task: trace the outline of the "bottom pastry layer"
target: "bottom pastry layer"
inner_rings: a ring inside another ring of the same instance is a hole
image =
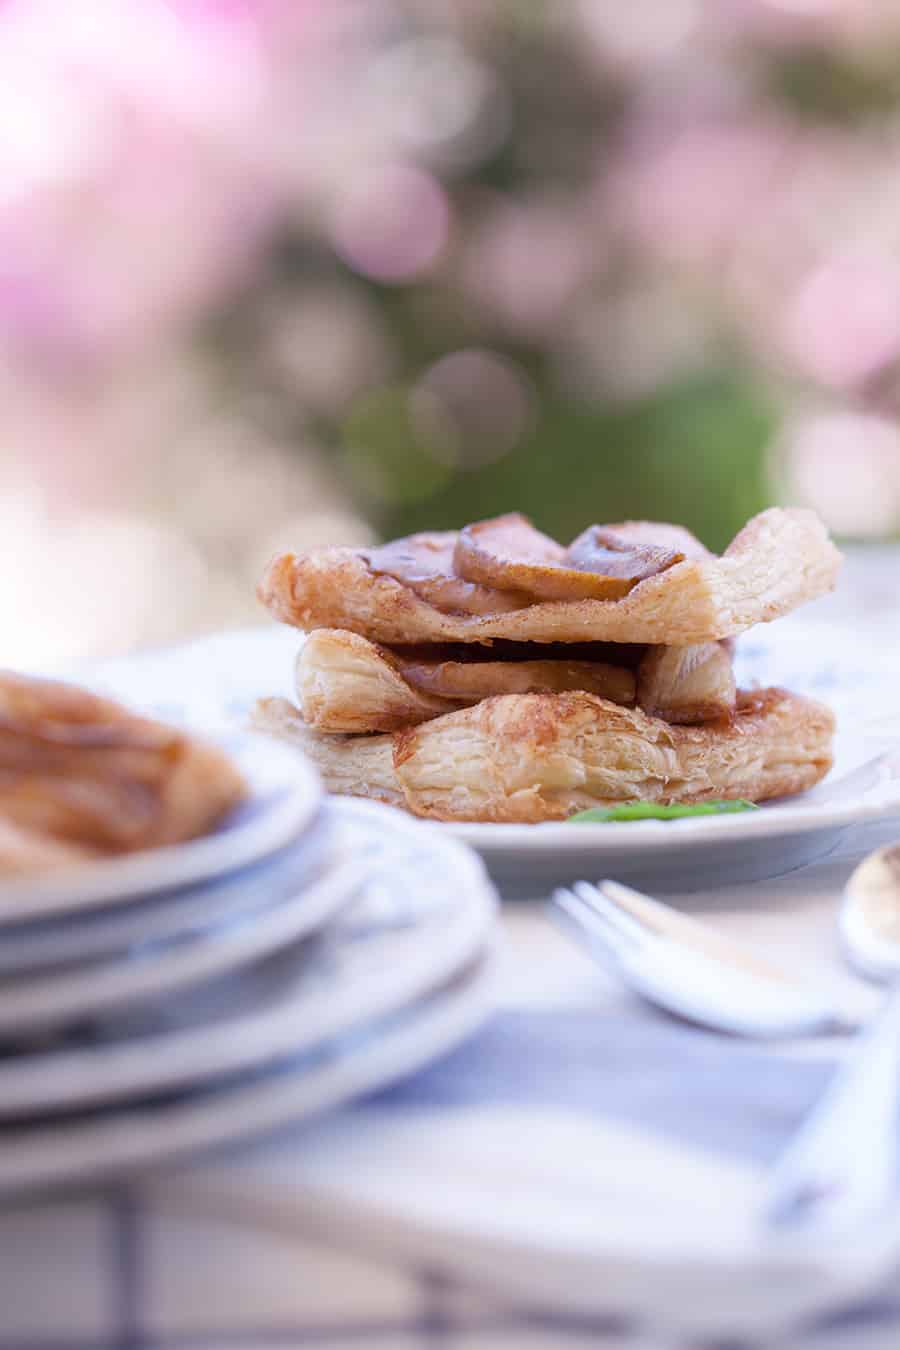
[[[528,823],[563,819],[587,807],[637,800],[666,803],[743,798],[758,801],[797,794],[814,786],[830,770],[834,720],[829,708],[779,688],[738,693],[737,711],[730,719],[701,726],[677,726],[587,693],[501,695],[392,734],[335,736],[319,734],[306,726],[298,710],[285,699],[264,699],[256,707],[254,725],[294,743],[316,762],[328,791],[389,802],[422,817],[448,821]]]

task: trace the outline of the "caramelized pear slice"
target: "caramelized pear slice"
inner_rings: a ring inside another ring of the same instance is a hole
[[[565,556],[567,564],[574,568],[599,575],[622,584],[624,588],[620,593],[624,594],[640,581],[655,575],[684,560],[686,555],[682,550],[672,548],[654,539],[650,524],[640,527],[648,532],[645,543],[632,531],[594,525],[589,527],[572,543]]]
[[[468,581],[488,586],[525,591],[532,597],[562,598],[558,573],[564,550],[556,541],[536,530],[528,519],[516,512],[463,527],[457,538],[453,557],[455,572]]]
[[[417,534],[399,539],[367,552],[364,556],[370,571],[391,577],[406,586],[421,598],[443,612],[488,615],[511,611],[525,607],[529,602],[529,596],[473,583],[455,574],[453,563],[456,532],[431,532]]]
[[[652,546],[667,549],[688,559],[707,560],[715,557],[691,531],[682,526],[664,522],[642,521],[628,521],[592,528],[614,536],[632,546]],[[583,535],[570,546],[569,556],[583,537]]]
[[[675,724],[700,724],[730,716],[735,710],[736,690],[730,647],[723,643],[707,643],[688,646],[650,646],[647,650],[638,669],[637,704],[647,713]]]
[[[683,559],[684,554],[668,548],[636,543],[594,525],[582,534],[569,551],[534,528],[524,516],[511,514],[466,527],[459,534],[454,554],[454,565],[458,575],[473,583],[523,592],[535,600],[554,601],[622,598],[639,581]]]
[[[421,692],[447,699],[474,703],[496,695],[582,691],[594,694],[620,705],[633,706],[635,699],[635,677],[633,671],[603,662],[535,659],[531,660],[464,661],[418,659],[410,661],[399,658],[396,651],[391,654],[393,662],[405,681]]]

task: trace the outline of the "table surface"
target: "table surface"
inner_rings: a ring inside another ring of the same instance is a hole
[[[117,1185],[95,1193],[0,1214],[0,1350],[84,1350],[107,1346],[161,1346],[167,1350],[272,1349],[298,1345],[344,1350],[362,1346],[393,1350],[560,1350],[594,1346],[622,1350],[673,1350],[677,1342],[610,1325],[565,1326],[511,1308],[508,1302],[435,1273],[425,1277],[377,1254],[343,1247],[302,1220],[286,1231],[237,1223],[214,1212],[176,1213],[164,1197]],[[864,852],[900,834],[900,823],[860,828],[831,858],[778,880],[671,899],[748,947],[758,945],[782,964],[828,986],[859,1012],[873,1008],[879,994],[853,977],[841,961],[834,925],[836,903],[853,864]],[[630,997],[550,925],[539,904],[521,902],[504,908],[501,1001],[507,1007],[584,1008],[601,1016],[625,1005]],[[897,641],[899,550],[879,549],[852,556],[841,592],[809,608],[811,617],[850,619]],[[861,1329],[830,1325],[809,1339],[766,1342],[774,1350],[886,1350],[900,1343],[900,1308],[882,1309]]]
[[[0,1214],[0,1350],[100,1350],[104,1347],[143,1347],[147,1350],[282,1350],[297,1344],[321,1350],[528,1350],[682,1350],[689,1343],[596,1322],[568,1324],[510,1307],[508,1301],[436,1272],[428,1276],[380,1252],[338,1242],[311,1217],[298,1212],[295,1223],[236,1222],[234,1212],[209,1203],[185,1204],[180,1179],[174,1187],[113,1185],[95,1193]],[[833,988],[861,1009],[873,1005],[879,994],[852,977],[841,962],[834,934],[835,902],[857,855],[896,835],[899,826],[869,826],[833,858],[761,886],[728,888],[716,894],[674,898],[724,933]],[[628,1003],[629,995],[550,925],[539,904],[521,902],[504,908],[500,1002],[506,1008],[588,1009],[601,1021]],[[766,1341],[769,1350],[895,1350],[900,1322],[891,1320],[842,1342],[829,1327],[825,1339]]]

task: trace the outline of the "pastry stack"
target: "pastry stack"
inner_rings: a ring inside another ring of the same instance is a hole
[[[809,511],[772,509],[752,518],[721,556],[712,555],[687,529],[649,521],[590,527],[567,547],[540,532],[520,514],[507,515],[451,532],[417,534],[371,550],[336,548],[273,558],[260,584],[260,598],[275,618],[307,633],[296,662],[296,701],[264,697],[255,710],[255,724],[300,745],[316,762],[329,791],[387,801],[422,817],[453,821],[534,822],[563,819],[586,808],[639,800],[663,804],[745,799],[756,802],[804,792],[830,769],[833,718],[827,707],[780,688],[738,690],[733,671],[734,639],[757,623],[776,619],[833,588],[841,558],[817,517]]]

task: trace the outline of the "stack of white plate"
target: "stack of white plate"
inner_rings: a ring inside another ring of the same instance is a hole
[[[240,733],[222,739],[252,787],[247,803],[223,828],[207,838],[37,879],[0,883],[0,1195],[51,1186],[156,1162],[295,1122],[408,1073],[453,1045],[478,1025],[488,1010],[495,897],[480,862],[463,846],[432,828],[373,804],[324,801],[316,775],[294,751],[266,738]]]

